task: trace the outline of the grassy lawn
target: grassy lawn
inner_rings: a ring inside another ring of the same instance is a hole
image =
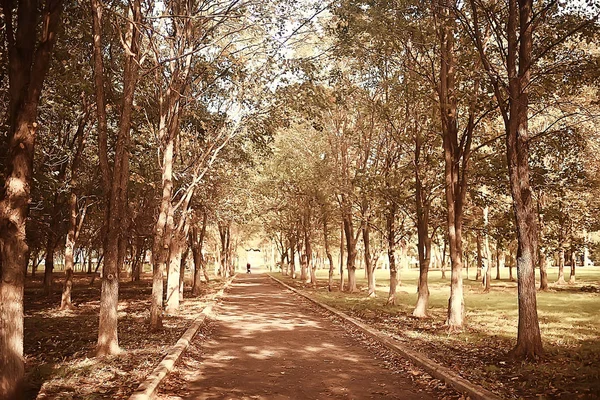
[[[548,292],[538,292],[538,311],[546,356],[536,363],[521,363],[510,360],[506,355],[516,342],[518,318],[517,299],[517,284],[508,280],[508,268],[501,271],[501,280],[492,280],[492,291],[484,293],[480,283],[474,280],[475,271],[471,269],[469,280],[464,272],[466,323],[464,331],[458,334],[449,334],[444,326],[449,294],[449,271],[446,279],[441,279],[441,271],[431,271],[429,275],[430,301],[430,319],[420,320],[410,317],[417,298],[416,292],[418,275],[417,269],[401,270],[401,284],[398,289],[395,307],[384,306],[389,287],[389,271],[377,270],[377,298],[367,298],[364,270],[357,270],[359,292],[352,294],[337,291],[327,292],[327,270],[318,270],[319,288],[313,289],[287,277],[281,277],[287,282],[302,288],[315,298],[357,317],[389,333],[407,345],[425,353],[433,359],[458,371],[465,377],[496,392],[505,398],[600,398],[600,294],[581,291],[582,286],[594,286],[600,288],[600,267],[587,267],[577,269],[577,280],[575,284],[558,286],[552,283]],[[557,269],[549,269],[549,282],[555,282],[557,275]],[[339,284],[339,272],[335,277],[335,284]]]

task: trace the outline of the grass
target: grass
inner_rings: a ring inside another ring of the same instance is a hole
[[[442,280],[440,271],[431,271],[429,275],[430,303],[429,312],[431,319],[420,320],[410,317],[417,298],[418,271],[414,269],[401,271],[401,284],[398,288],[395,307],[385,306],[389,289],[389,271],[376,270],[377,298],[366,298],[366,280],[363,269],[356,272],[360,292],[352,294],[338,291],[326,291],[327,270],[316,271],[320,284],[317,289],[303,288],[313,297],[363,320],[392,335],[409,346],[426,353],[436,361],[458,370],[465,377],[491,389],[505,398],[537,397],[542,398],[600,398],[600,293],[582,292],[582,286],[594,286],[600,289],[600,267],[578,268],[576,284],[570,285],[557,285],[551,283],[549,291],[537,293],[538,313],[546,356],[536,363],[521,363],[510,360],[507,355],[516,342],[518,320],[517,283],[508,280],[508,269],[502,269],[500,281],[492,279],[492,290],[484,294],[480,282],[473,280],[475,271],[470,270],[470,279],[463,273],[466,317],[466,327],[460,334],[449,334],[444,325],[450,291],[448,278]],[[550,282],[556,281],[557,269],[549,269]],[[304,286],[297,280],[293,281],[288,277],[281,278],[298,287]],[[339,271],[335,277],[335,284],[339,284]]]

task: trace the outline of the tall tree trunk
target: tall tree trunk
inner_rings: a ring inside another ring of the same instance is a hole
[[[540,245],[538,247],[538,258],[540,273],[540,290],[545,291],[549,289],[548,278],[546,260],[546,252],[544,244],[545,243],[544,232],[545,227],[544,216],[545,198],[544,194],[541,189],[538,194],[537,209],[538,220],[539,226],[539,241]]]
[[[484,227],[483,238],[483,251],[484,255],[483,266],[485,270],[483,278],[483,284],[485,293],[489,292],[491,288],[491,277],[492,259],[492,255],[489,244],[489,237],[488,233],[489,225],[489,207],[486,205],[483,209],[483,223]]]
[[[364,252],[365,268],[367,276],[368,288],[368,297],[376,297],[376,286],[375,281],[374,266],[371,258],[370,247],[370,230],[369,221],[367,220],[363,227],[362,232],[363,234]]]
[[[344,228],[346,241],[347,257],[347,261],[346,265],[348,273],[348,292],[353,293],[357,291],[356,278],[356,258],[357,254],[356,245],[356,238],[354,237],[354,233],[352,221],[352,217],[350,213],[346,212],[343,216]]]
[[[141,5],[140,0],[132,0],[130,14],[130,20],[126,39],[128,53],[125,57],[123,80],[123,100],[118,129],[108,211],[108,223],[104,254],[104,262],[101,293],[98,340],[96,352],[97,356],[113,355],[120,352],[117,335],[119,279],[119,242],[123,233],[121,224],[124,217],[125,203],[129,170],[128,166],[129,142],[134,95],[137,84],[139,65],[138,66],[139,44],[141,35],[138,27],[141,20]]]
[[[33,170],[34,145],[36,137],[38,104],[48,70],[62,12],[62,0],[48,0],[43,4],[44,16],[40,30],[38,1],[2,1],[3,27],[4,35],[7,45],[9,83],[8,87],[9,101],[8,125],[6,161],[0,174],[4,179],[3,188],[0,192],[0,398],[17,398],[21,392],[20,387],[24,373],[23,346],[23,309],[24,271],[27,264],[26,221],[28,216]],[[13,8],[16,4],[17,16],[13,16]],[[41,35],[38,41],[38,31]]]
[[[335,266],[333,262],[333,258],[330,249],[329,243],[328,222],[328,217],[326,213],[324,213],[323,218],[323,225],[324,245],[326,256],[328,260],[329,264],[328,281],[328,291],[333,291],[333,278],[335,270]]]
[[[61,299],[61,310],[73,308],[71,296],[73,282],[74,258],[75,245],[84,220],[85,211],[82,211],[80,217],[80,224],[78,228],[77,223],[77,196],[75,191],[77,184],[77,175],[81,157],[85,143],[85,130],[87,119],[87,114],[80,120],[75,137],[78,143],[71,165],[70,194],[68,203],[69,209],[69,223],[65,246],[65,279]]]
[[[153,263],[153,281],[150,314],[150,329],[154,331],[162,329],[163,289],[163,276],[167,268],[168,250],[170,243],[170,230],[167,225],[171,208],[171,200],[173,188],[173,182],[172,178],[173,170],[174,146],[174,138],[167,138],[167,142],[163,152],[162,173],[162,193],[158,219],[155,225],[152,251]],[[161,124],[166,124],[161,119]]]
[[[344,251],[344,224],[342,220],[341,224],[340,235],[339,257],[340,282],[339,287],[340,292],[344,291],[345,282],[344,281],[344,271],[343,267]]]
[[[292,233],[289,238],[290,248],[290,253],[289,257],[290,263],[290,270],[291,268],[290,274],[292,278],[292,279],[296,279],[295,262],[295,251],[296,247],[295,238],[294,234]]]
[[[207,212],[203,209],[202,226],[199,233],[198,232],[197,220],[194,220],[191,233],[191,245],[194,264],[194,275],[192,289],[192,295],[198,296],[201,291],[201,273],[203,273],[207,283],[209,281],[206,269],[204,257],[202,253],[203,244],[206,231],[207,219]]]
[[[398,282],[396,261],[395,260],[395,253],[396,235],[395,222],[397,206],[395,202],[391,202],[386,218],[386,225],[387,249],[389,265],[390,283],[390,287],[388,297],[386,304],[389,305],[396,305],[396,294]]]
[[[428,273],[431,256],[431,241],[429,235],[429,214],[431,201],[425,192],[420,177],[420,153],[422,144],[420,136],[416,135],[415,140],[415,196],[417,216],[417,222],[419,267],[418,294],[417,303],[413,311],[412,315],[418,318],[423,318],[427,316],[428,303],[430,294],[428,287]]]
[[[317,266],[313,259],[313,254],[310,237],[311,226],[310,223],[310,214],[308,217],[308,225],[307,229],[305,233],[305,248],[306,252],[307,268],[310,274],[310,282],[312,287],[316,289],[317,285],[316,270]]]
[[[442,125],[445,168],[445,192],[446,196],[448,234],[451,268],[451,286],[450,297],[448,301],[448,313],[446,323],[451,331],[462,329],[464,318],[464,302],[462,272],[462,237],[463,207],[467,190],[467,175],[474,124],[474,111],[478,90],[478,84],[474,84],[473,96],[474,100],[470,106],[468,120],[464,135],[459,142],[457,97],[455,93],[455,76],[456,68],[454,55],[456,22],[452,13],[454,5],[454,0],[439,0],[434,11],[440,22],[437,31],[438,38],[440,43],[440,67],[438,93]]]
[[[59,239],[59,232],[61,229],[61,211],[64,206],[64,204],[57,192],[54,196],[50,222],[48,229],[48,235],[46,247],[46,253],[44,273],[44,293],[48,296],[52,295],[53,289],[53,277],[55,254]],[[66,171],[66,163],[60,167],[58,175],[58,180],[63,182]]]

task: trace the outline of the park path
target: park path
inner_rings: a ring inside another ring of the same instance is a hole
[[[420,390],[407,378],[387,368],[369,349],[327,318],[316,312],[310,305],[263,274],[240,274],[234,281],[216,310],[217,314],[205,338],[192,346],[191,353],[196,349],[196,364],[184,361],[177,372],[179,379],[166,390],[169,399],[405,399],[433,399],[430,395]]]

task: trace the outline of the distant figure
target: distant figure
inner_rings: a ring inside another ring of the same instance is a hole
[[[248,262],[246,266],[247,268],[247,273],[251,273],[251,264],[249,263]]]

